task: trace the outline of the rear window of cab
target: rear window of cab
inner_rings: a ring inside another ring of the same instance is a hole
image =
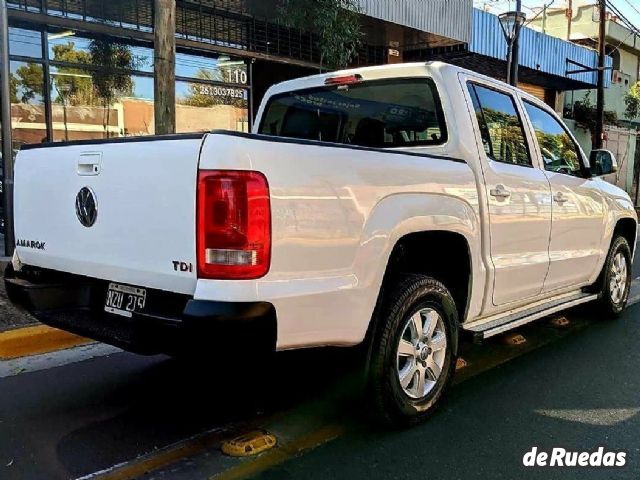
[[[438,145],[447,142],[447,132],[441,103],[434,81],[428,78],[407,78],[386,80],[366,81],[346,85],[330,86],[289,92],[273,96],[266,106],[259,129],[259,134],[367,147],[384,148]]]

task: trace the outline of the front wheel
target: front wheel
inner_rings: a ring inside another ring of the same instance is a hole
[[[418,423],[430,416],[442,399],[451,382],[455,368],[458,334],[458,317],[455,303],[449,291],[441,282],[423,275],[412,275],[405,278],[382,303],[376,318],[377,329],[372,341],[369,374],[370,390],[378,418],[388,425],[397,426],[406,426]]]
[[[613,241],[602,272],[602,283],[600,303],[603,311],[606,315],[616,317],[622,313],[626,306],[628,299],[631,282],[631,251],[627,241],[624,237],[618,236]]]

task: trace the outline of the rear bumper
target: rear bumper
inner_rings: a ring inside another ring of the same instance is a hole
[[[276,343],[276,313],[272,304],[265,302],[227,302],[196,300],[185,295],[147,289],[148,304],[143,311],[128,318],[104,312],[104,302],[109,282],[48,270],[30,268],[16,274],[9,264],[4,278],[7,294],[12,303],[28,311],[43,323],[134,352],[144,354],[166,353],[174,355],[233,349],[237,341],[240,350],[249,343],[253,351],[274,351]]]

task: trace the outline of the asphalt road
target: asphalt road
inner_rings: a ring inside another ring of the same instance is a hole
[[[299,458],[291,460],[258,476],[263,479],[356,479],[501,479],[640,479],[640,374],[639,323],[640,305],[635,305],[618,321],[595,322],[563,338],[457,385],[453,390],[445,407],[427,423],[406,431],[382,432],[357,424],[344,436]],[[526,468],[522,466],[523,455],[535,446],[549,452],[554,446],[573,451],[591,451],[602,445],[611,450],[628,452],[628,464],[619,469],[567,468]]]
[[[271,425],[281,441],[290,443],[285,455],[245,471],[259,478],[368,478],[448,478],[581,478],[640,478],[640,332],[637,321],[640,314],[640,305],[635,305],[618,322],[600,321],[586,308],[570,312],[571,325],[565,329],[552,328],[543,321],[520,331],[528,338],[525,346],[504,345],[497,340],[481,347],[466,345],[463,353],[471,365],[461,371],[447,403],[428,423],[406,431],[385,432],[373,428],[365,415],[366,399],[352,393],[355,356],[348,350],[293,352],[278,355],[271,365],[257,358],[241,367],[233,357],[228,364],[184,363],[161,357],[141,357],[123,352],[56,367],[59,356],[41,359],[39,372],[18,369],[0,380],[0,479],[62,479],[82,477],[134,459],[205,432],[240,432],[254,425]],[[523,468],[521,457],[535,445],[546,450],[556,446],[589,451],[601,446],[628,451],[628,463],[624,468],[607,470]],[[205,478],[248,465],[223,458],[215,446],[150,474],[146,478],[162,479]],[[304,455],[296,457],[296,438],[307,438],[331,425],[337,438],[311,450],[324,439],[306,445]]]
[[[323,352],[311,351],[280,354],[269,367],[258,357],[254,366],[244,366],[242,372],[235,368],[238,359],[230,358],[227,365],[217,365],[204,362],[184,363],[161,356],[145,357],[127,353],[119,353],[38,371],[12,372],[18,374],[0,379],[0,479],[64,479],[81,477],[133,459],[203,432],[215,429],[241,430],[243,425],[252,423],[268,414],[286,410],[314,399],[332,389],[339,377],[341,359],[354,356],[348,351]],[[52,362],[58,355],[51,355]]]

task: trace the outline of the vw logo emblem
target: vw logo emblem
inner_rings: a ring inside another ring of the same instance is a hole
[[[83,226],[88,228],[93,226],[97,219],[98,213],[96,196],[91,189],[87,187],[83,187],[77,195],[75,205],[77,218]]]

